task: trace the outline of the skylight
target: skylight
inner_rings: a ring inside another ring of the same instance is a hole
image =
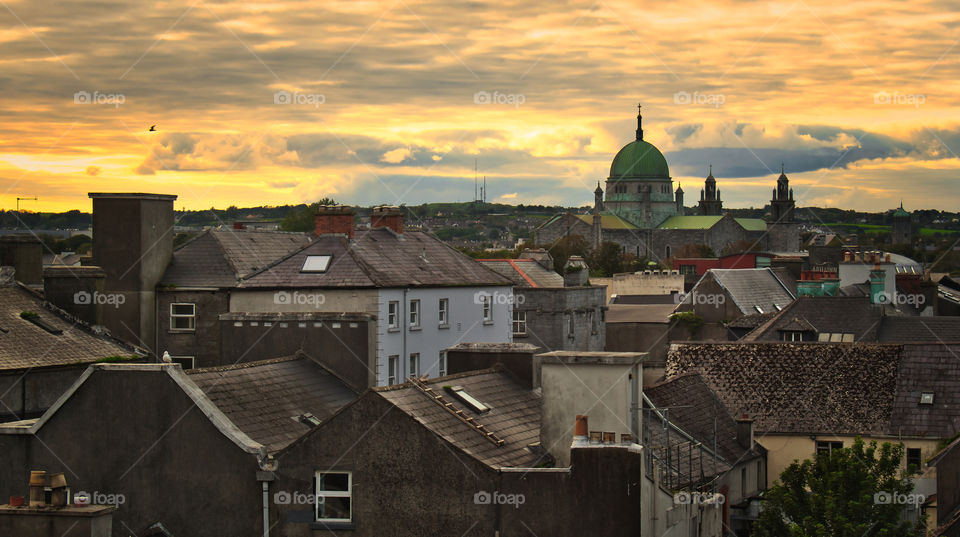
[[[332,259],[332,255],[307,255],[300,272],[310,272],[321,273],[326,272]]]
[[[470,408],[477,413],[484,413],[489,411],[490,407],[481,402],[477,399],[466,392],[462,386],[448,386],[444,388],[455,397]]]
[[[934,398],[934,394],[931,392],[921,392],[920,404],[925,405],[932,405]]]
[[[762,308],[758,305],[755,305],[754,307],[758,313],[763,314],[764,312]]]

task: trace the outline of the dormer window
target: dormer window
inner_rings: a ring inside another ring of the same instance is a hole
[[[326,273],[333,255],[308,255],[305,259],[300,272],[303,273]]]

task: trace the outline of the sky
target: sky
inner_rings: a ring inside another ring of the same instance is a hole
[[[607,177],[612,156],[635,137],[637,104],[642,102],[644,137],[665,153],[675,185],[683,185],[687,205],[694,204],[711,163],[726,207],[760,207],[767,203],[783,162],[799,205],[882,211],[895,207],[955,210],[960,206],[960,45],[960,12],[953,3],[933,1],[889,2],[620,2],[612,0],[558,2],[280,1],[263,3],[202,0],[145,2],[0,0],[0,208],[13,209],[19,196],[22,209],[37,211],[91,210],[87,192],[158,192],[178,195],[176,209],[295,204],[330,197],[342,203],[362,205],[472,200],[475,170],[487,179],[487,201],[515,204],[592,205],[593,189]]]

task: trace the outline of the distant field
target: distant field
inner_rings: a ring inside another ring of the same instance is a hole
[[[867,233],[889,232],[891,228],[885,225],[865,224],[835,223],[827,223],[823,226],[834,228],[859,229]],[[921,236],[933,236],[938,233],[945,234],[959,234],[960,230],[948,230],[932,228],[921,228],[919,231]]]

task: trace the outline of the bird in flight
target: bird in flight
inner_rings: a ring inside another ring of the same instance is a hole
[[[154,132],[152,131],[156,131],[155,126],[156,128],[156,125],[152,125],[149,129],[149,131]]]

